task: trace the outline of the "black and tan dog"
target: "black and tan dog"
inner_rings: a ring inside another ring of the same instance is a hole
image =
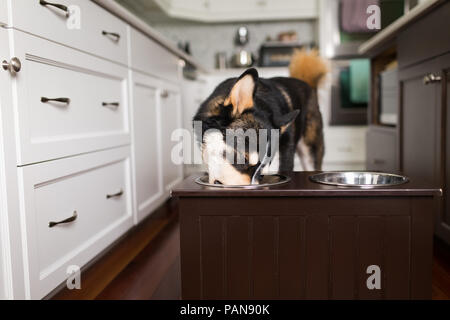
[[[268,150],[257,150],[256,154],[249,151],[245,152],[245,163],[235,163],[226,160],[225,153],[227,146],[225,135],[228,129],[253,129],[257,131],[264,129],[279,129],[278,154],[278,163],[275,171],[287,173],[293,171],[295,151],[298,153],[304,170],[320,170],[324,154],[324,145],[322,119],[318,104],[317,93],[317,85],[326,72],[325,63],[319,57],[316,51],[309,52],[299,51],[294,54],[290,67],[291,77],[259,78],[257,70],[252,68],[247,70],[238,78],[233,78],[226,80],[216,87],[213,93],[203,102],[193,120],[202,121],[201,147],[203,159],[207,166],[210,183],[220,183],[228,185],[243,185],[258,182],[254,178],[257,173],[264,172],[264,166],[268,167],[268,163],[263,160],[262,153]]]

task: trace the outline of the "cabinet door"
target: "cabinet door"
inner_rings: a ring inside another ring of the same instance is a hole
[[[23,240],[21,236],[22,226],[22,222],[20,214],[20,198],[18,189],[17,166],[15,132],[13,93],[13,85],[22,70],[16,74],[4,70],[0,68],[0,184],[0,299],[22,299],[27,298],[25,290],[25,283],[23,257]],[[9,33],[13,31],[0,27],[0,61],[4,60],[9,61],[15,56],[10,53],[9,42]],[[0,11],[2,10],[2,6],[5,1],[0,1]]]
[[[172,135],[174,131],[181,128],[181,113],[180,90],[177,86],[166,84],[164,84],[160,95],[161,105],[160,103],[162,148],[161,150],[163,173],[163,180],[164,192],[168,193],[172,187],[182,179],[182,164],[177,163],[177,160],[172,158],[172,152],[179,142],[175,141],[172,141]]]
[[[404,174],[417,181],[421,181],[425,183],[429,183],[437,187],[441,187],[441,172],[442,168],[441,157],[441,109],[440,105],[441,95],[441,86],[437,83],[424,84],[424,77],[431,73],[439,72],[436,61],[432,61],[402,71],[400,72],[401,96],[401,169]]]
[[[444,137],[445,149],[444,159],[445,159],[444,188],[444,209],[442,213],[438,218],[436,229],[437,234],[449,244],[450,244],[450,108],[450,54],[444,56],[438,61],[442,69],[441,75],[442,73],[443,107],[446,114],[445,133]]]
[[[0,233],[0,300],[6,299],[8,296],[6,264],[5,266],[6,261],[5,257],[8,250],[7,245],[7,239],[3,231],[7,229],[7,209],[4,205],[6,202],[7,195],[5,191],[6,189],[5,173],[6,169],[4,165],[5,149],[4,141],[5,133],[3,126],[4,120],[4,111],[8,110],[11,102],[10,95],[6,89],[7,88],[11,88],[10,74],[0,69],[0,87],[3,88],[0,92],[0,230],[2,230]],[[0,61],[6,60],[9,58],[8,45],[4,46],[6,47],[0,46]],[[0,27],[0,39],[1,43],[8,43],[7,34],[6,30],[5,30]],[[0,3],[0,24],[3,16],[2,10],[4,5],[4,1]]]
[[[160,152],[160,124],[158,111],[159,91],[159,82],[153,78],[134,72],[132,76],[133,80],[133,86],[132,90],[133,94],[133,125],[134,147],[134,163],[135,191],[137,218],[140,221],[145,217],[157,206],[162,194],[162,172]]]
[[[0,26],[8,24],[8,16],[7,1],[0,1]]]

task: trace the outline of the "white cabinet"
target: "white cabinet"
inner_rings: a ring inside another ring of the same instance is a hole
[[[205,171],[205,168],[201,165],[202,161],[200,146],[197,142],[194,135],[193,122],[193,117],[197,112],[202,102],[205,101],[208,96],[212,91],[212,86],[210,87],[207,78],[201,76],[194,80],[183,79],[182,84],[183,128],[190,132],[191,138],[184,141],[184,150],[191,150],[188,160],[190,162],[185,162],[184,171],[186,175],[201,171]]]
[[[219,22],[267,20],[294,19],[313,19],[318,17],[318,0],[312,0],[229,0],[225,1],[221,0],[196,0],[192,1],[178,0],[155,0],[168,15],[173,17],[204,22]],[[137,0],[142,2],[144,0]]]
[[[133,121],[133,149],[135,197],[136,204],[137,220],[139,221],[146,217],[158,205],[163,194],[162,169],[160,151],[161,145],[159,113],[158,107],[160,90],[160,81],[137,72],[132,72],[132,89]]]
[[[6,181],[5,177],[7,169],[3,161],[0,161],[0,300],[8,298],[10,289],[7,283],[10,277],[10,273],[7,267],[7,262],[5,258],[9,256],[8,221],[7,217],[8,209],[6,204],[7,196]],[[7,109],[11,102],[10,90],[0,90],[0,128],[2,128],[4,124],[4,118],[3,114]],[[0,72],[0,88],[11,88],[10,74],[5,72]],[[5,154],[6,152],[3,132],[0,132],[0,159],[5,159]],[[8,45],[0,47],[0,61],[9,59]],[[6,31],[0,27],[0,41],[7,44],[8,42]],[[4,4],[4,1],[0,3],[0,21],[4,21],[2,18],[3,14],[2,12]]]
[[[70,11],[70,15],[64,10],[50,4],[45,6],[40,4],[40,0],[10,0],[12,16],[12,26],[17,29],[69,46],[76,49],[88,52],[109,60],[119,62],[125,65],[127,64],[127,30],[128,26],[124,22],[107,12],[91,1],[81,0],[69,0],[47,1],[51,3],[57,3],[66,7]],[[9,1],[3,0],[0,2],[7,2]]]
[[[160,109],[161,139],[162,170],[164,191],[168,194],[171,188],[176,184],[181,181],[183,176],[182,155],[177,150],[176,145],[180,146],[183,141],[172,141],[175,130],[182,130],[182,115],[180,94],[180,90],[178,86],[167,84],[169,83],[164,83],[160,94],[161,98]]]
[[[33,163],[129,144],[130,142],[127,93],[127,69],[123,66],[64,47],[18,31],[13,31],[15,45],[14,50],[15,54],[22,62],[22,69],[15,78],[17,82],[17,102],[18,128],[20,144],[18,159],[20,165]]]
[[[8,14],[7,5],[7,1],[0,1],[0,26],[9,24],[8,23]]]
[[[25,292],[22,239],[21,234],[21,229],[22,223],[19,212],[20,208],[20,196],[18,192],[18,187],[15,130],[14,122],[13,95],[13,82],[18,75],[1,69],[0,70],[0,186],[0,299],[4,298],[11,299],[25,299]],[[10,61],[13,57],[10,52],[8,34],[8,30],[0,27],[0,61]],[[0,1],[0,8],[4,3],[6,1]]]
[[[144,218],[169,197],[170,188],[182,179],[182,165],[171,162],[171,153],[175,142],[171,141],[173,131],[180,128],[182,116],[178,58],[149,38],[135,30],[130,40],[130,26],[90,1],[82,0],[62,0],[57,3],[69,6],[69,10],[76,10],[67,17],[62,7],[40,5],[38,0],[0,0],[0,24],[9,18],[8,27],[0,26],[0,61],[10,61],[15,56],[21,63],[21,71],[0,70],[0,298],[41,299],[65,283],[73,267],[84,267],[136,223]],[[76,15],[77,5],[81,15],[81,29],[68,27]]]
[[[67,279],[70,274],[67,269],[71,266],[82,267],[132,226],[133,222],[130,171],[129,147],[123,147],[76,157],[53,161],[25,167],[19,169],[19,176],[23,178],[24,214],[26,220],[27,248],[27,256],[29,264],[30,299],[41,298]]]
[[[130,43],[131,47],[130,58],[130,67],[137,71],[145,73],[155,77],[175,81],[179,80],[178,77],[178,58],[174,56],[166,49],[162,47],[155,42],[151,40],[140,32],[134,29],[131,29],[130,34]]]
[[[133,153],[135,196],[135,204],[137,215],[137,221],[141,221],[168,197],[170,189],[182,179],[182,165],[174,163],[171,155],[175,142],[171,141],[172,132],[181,128],[181,115],[180,92],[178,86],[137,72],[132,72],[133,137]]]

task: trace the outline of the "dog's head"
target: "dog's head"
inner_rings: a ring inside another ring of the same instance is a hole
[[[293,111],[282,115],[274,111],[281,109],[275,105],[279,100],[271,98],[270,91],[260,80],[256,69],[251,68],[247,70],[238,78],[227,80],[220,84],[209,98],[203,103],[193,121],[202,121],[202,153],[203,161],[207,166],[210,183],[218,183],[226,185],[247,185],[253,183],[258,183],[258,178],[262,170],[270,161],[278,147],[277,145],[276,136],[281,136],[295,119],[299,112]]]

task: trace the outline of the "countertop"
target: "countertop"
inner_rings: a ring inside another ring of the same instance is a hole
[[[437,6],[445,2],[447,0],[428,0],[418,5],[406,14],[395,21],[387,27],[365,42],[359,47],[358,52],[361,54],[371,55],[369,54],[374,51],[378,48],[382,46],[389,41],[395,38],[399,32],[403,30],[408,26],[413,23],[426,14],[432,10]]]
[[[338,187],[315,183],[309,180],[309,176],[318,172],[294,172],[291,176],[291,181],[285,184],[267,188],[255,189],[251,190],[245,189],[228,189],[202,186],[196,183],[194,180],[203,174],[197,174],[191,175],[182,182],[174,187],[172,191],[172,196],[177,197],[262,197],[266,196],[271,197],[320,197],[341,196],[346,197],[365,196],[383,196],[387,197],[404,196],[442,196],[442,191],[441,189],[428,186],[416,181],[410,181],[401,185],[390,187],[368,188],[346,187]]]
[[[175,44],[170,41],[163,35],[150,26],[141,19],[135,15],[125,8],[114,1],[110,0],[91,0],[126,22],[131,26],[140,31],[156,42],[167,49],[172,53],[185,61],[199,70],[205,73],[209,73],[209,70],[191,56],[187,54],[183,51],[178,48]]]

